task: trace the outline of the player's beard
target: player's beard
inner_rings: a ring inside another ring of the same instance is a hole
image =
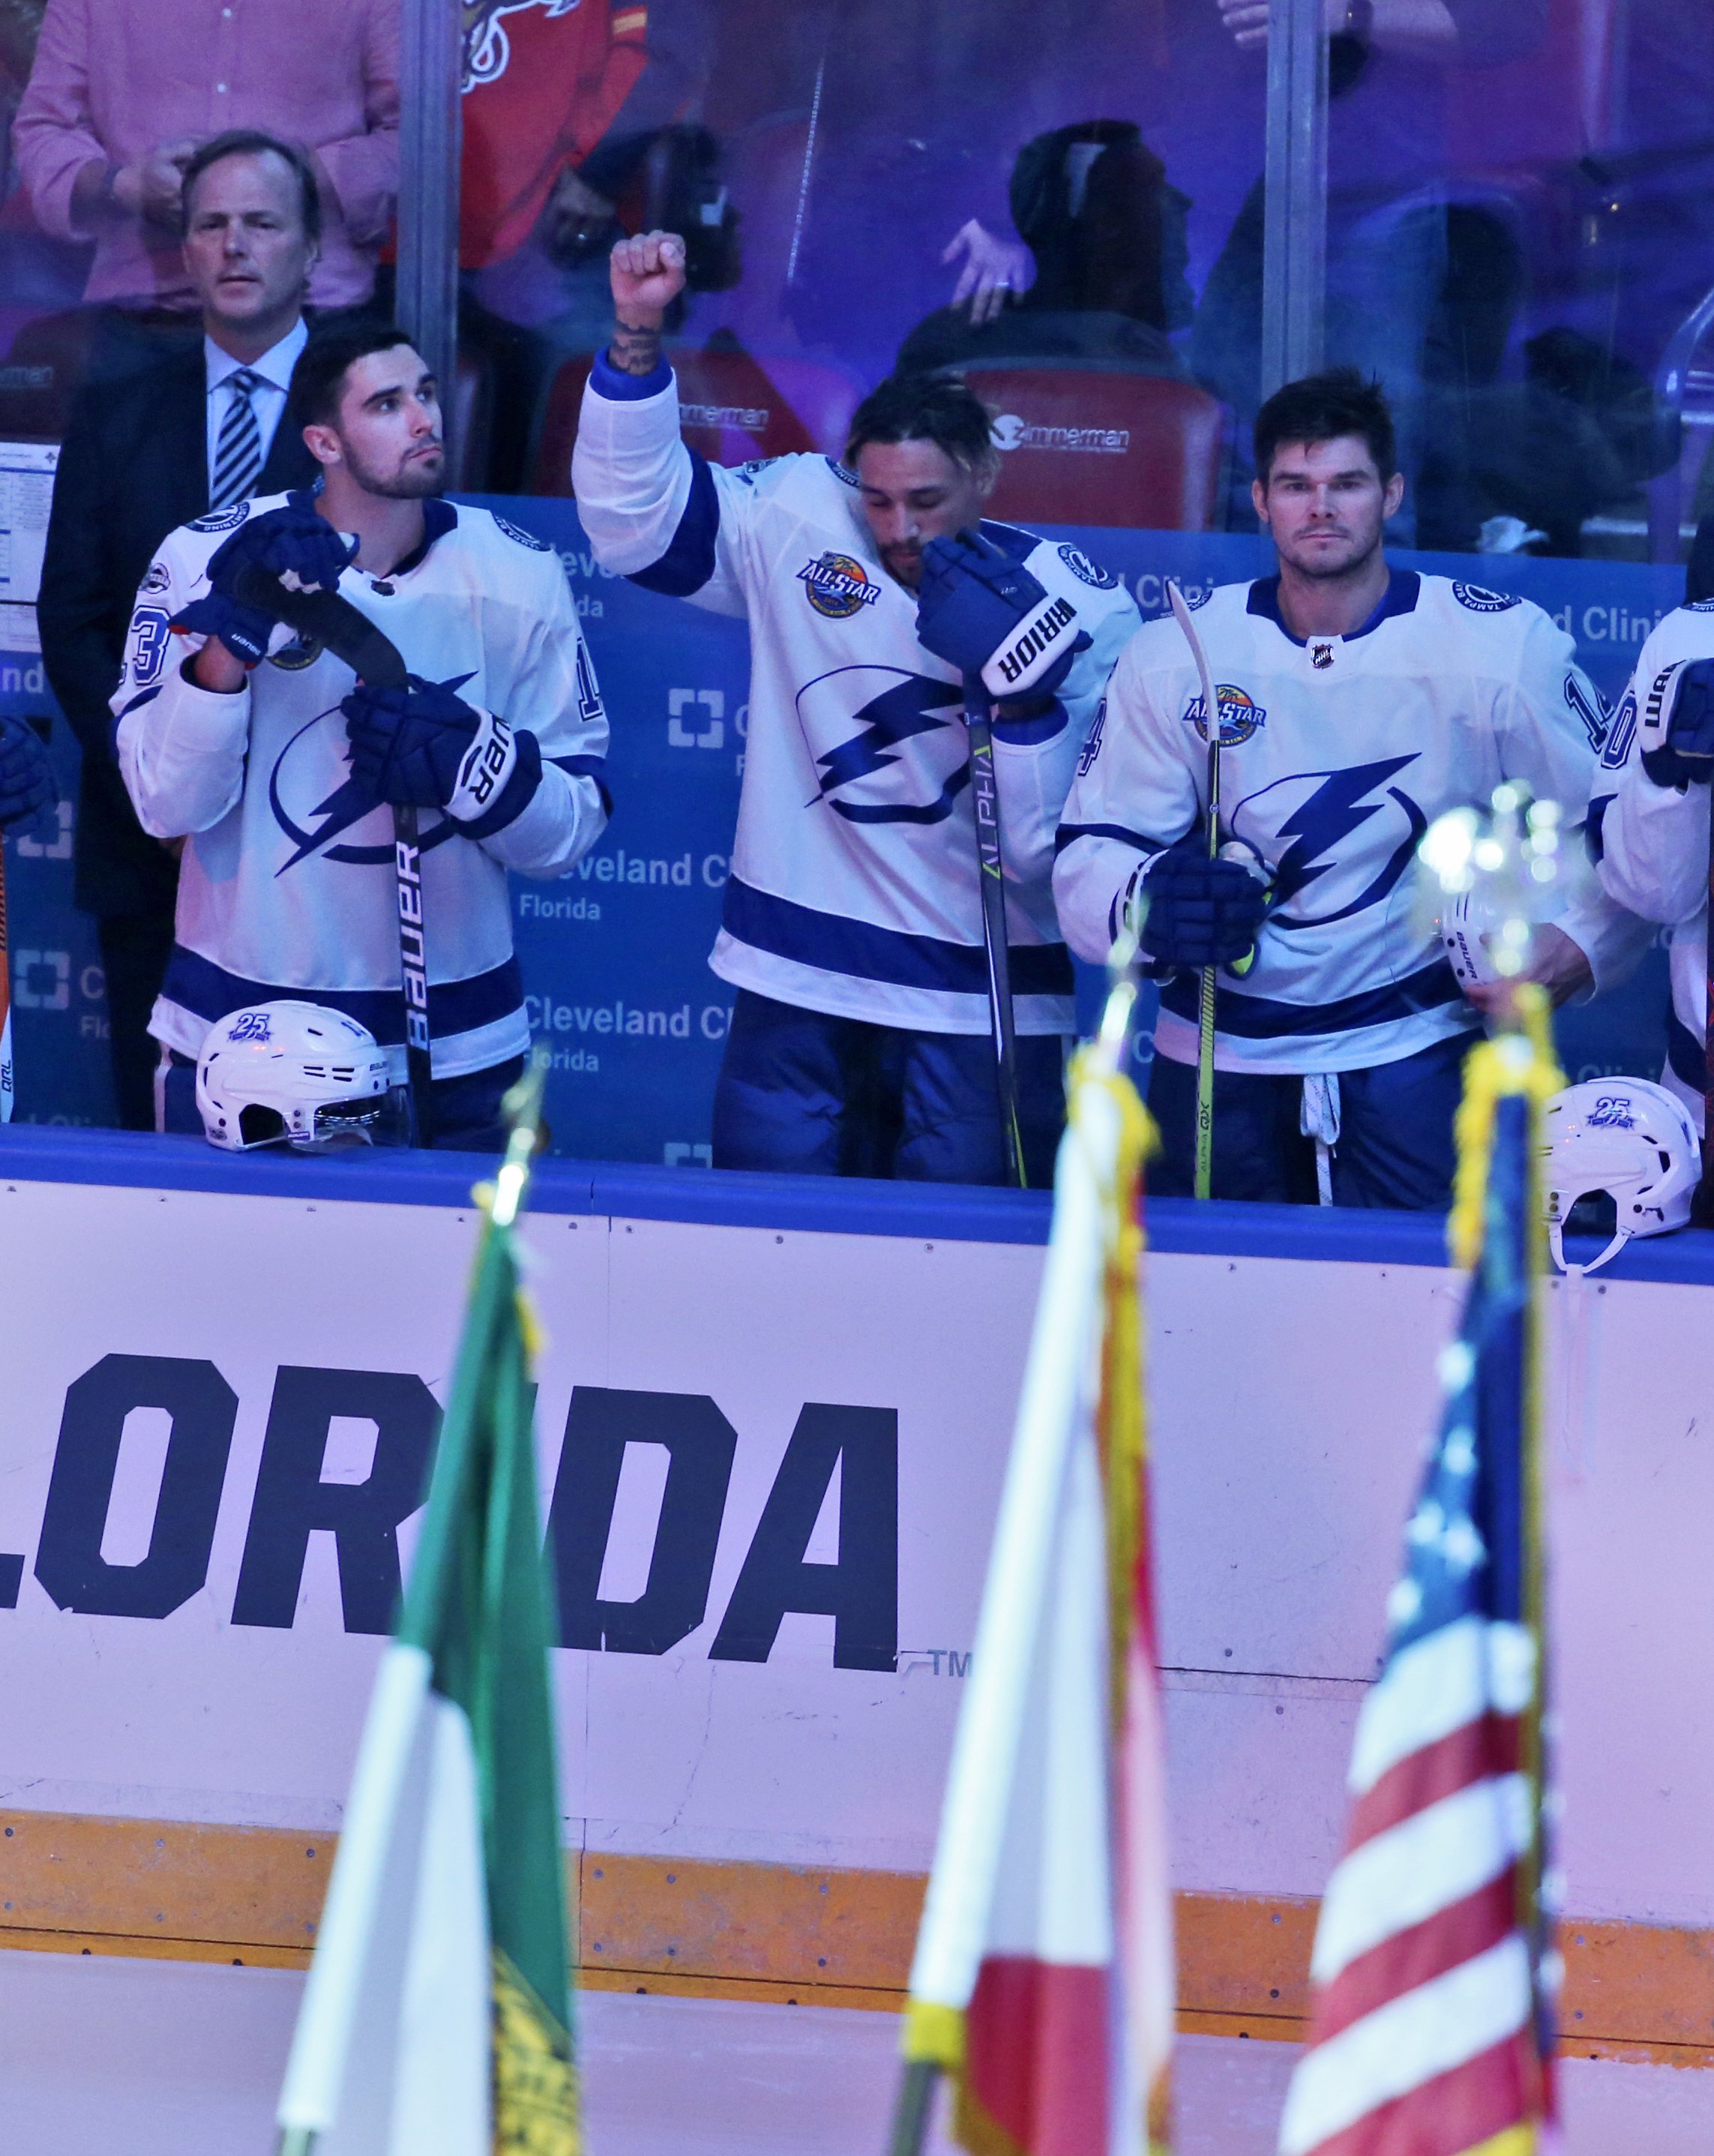
[[[882,562],[888,573],[904,587],[913,591],[918,588],[921,581],[922,554],[921,546],[901,546],[880,548]]]
[[[352,476],[365,492],[380,498],[405,500],[422,499],[439,495],[444,486],[445,465],[444,449],[434,458],[413,454],[387,471],[367,461],[352,442],[342,441],[343,457]]]
[[[1322,557],[1311,550],[1300,550],[1295,546],[1280,551],[1295,572],[1309,582],[1357,581],[1368,570],[1383,544],[1383,527],[1378,521],[1363,545],[1361,535],[1352,535],[1352,549],[1337,560]]]

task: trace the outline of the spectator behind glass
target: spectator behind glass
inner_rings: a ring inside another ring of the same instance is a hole
[[[259,128],[305,146],[320,190],[324,237],[309,296],[320,306],[358,304],[373,290],[375,259],[389,228],[398,182],[398,0],[300,0],[287,8],[255,0],[48,0],[32,74],[13,125],[14,152],[38,222],[51,235],[97,243],[85,297],[130,307],[193,311],[199,302],[180,249],[182,174],[198,145],[235,128]]]
[[[577,182],[577,170],[606,132],[644,69],[649,16],[642,0],[583,0],[573,8],[508,6],[497,0],[466,0],[464,13],[460,264],[466,270],[482,270],[512,254],[526,242],[545,211],[551,239],[568,220],[576,225],[591,213],[589,191]]]
[[[1330,84],[1325,346],[1327,362],[1379,377],[1394,412],[1400,466],[1409,483],[1393,536],[1406,546],[1442,535],[1417,531],[1417,486],[1425,449],[1424,352],[1448,275],[1445,109],[1448,74],[1454,67],[1482,68],[1522,56],[1539,46],[1547,28],[1549,0],[1327,0]],[[1255,180],[1202,292],[1193,348],[1193,372],[1235,409],[1241,449],[1260,402],[1260,349],[1265,210],[1263,182]],[[1217,0],[1220,20],[1239,50],[1265,66],[1269,0]],[[1234,456],[1231,498],[1234,526],[1255,528],[1247,458]]]
[[[74,902],[96,916],[110,1009],[110,1041],[121,1125],[152,1129],[155,1048],[146,1028],[172,944],[177,871],[175,856],[141,829],[112,757],[109,700],[117,684],[138,590],[149,591],[151,559],[167,532],[207,511],[248,495],[310,484],[317,470],[297,429],[280,426],[293,367],[307,339],[302,304],[316,263],[321,204],[316,171],[302,152],[258,132],[238,131],[206,144],[186,164],[184,270],[201,305],[203,338],[194,348],[170,350],[141,372],[86,389],[73,413],[57,470],[38,610],[44,664],[52,687],[83,749],[75,863]],[[167,635],[164,612],[150,633]]]
[[[1167,334],[1191,322],[1193,301],[1186,275],[1185,197],[1166,182],[1164,167],[1130,121],[1096,121],[1056,130],[1027,144],[1014,164],[1008,197],[1012,218],[1034,259],[1034,282],[1014,307],[980,321],[970,307],[952,305],[928,317],[908,336],[897,357],[900,372],[930,371],[971,361],[1024,358],[1093,360],[1142,373],[1176,376],[1183,372]]]

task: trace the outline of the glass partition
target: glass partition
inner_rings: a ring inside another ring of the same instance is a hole
[[[1397,407],[1409,487],[1395,542],[1548,606],[1609,698],[1665,607],[1713,591],[1714,489],[1714,10],[1670,0],[0,0],[5,163],[0,203],[0,701],[50,734],[65,796],[59,838],[9,840],[20,1062],[60,1073],[44,1113],[105,1120],[104,927],[74,842],[105,779],[79,778],[79,743],[99,754],[102,702],[54,703],[32,618],[49,487],[77,389],[199,346],[202,326],[177,250],[177,177],[192,146],[230,124],[268,127],[310,150],[326,225],[310,311],[400,307],[424,341],[444,340],[455,492],[488,500],[561,553],[611,710],[617,815],[599,852],[561,888],[520,887],[515,921],[541,1033],[554,1049],[561,1143],[589,1153],[706,1158],[709,1097],[731,998],[707,969],[745,753],[748,658],[743,632],[602,573],[580,533],[569,476],[583,379],[611,328],[606,258],[619,234],[666,226],[686,239],[690,285],[666,327],[687,439],[719,462],[841,448],[857,401],[900,365],[961,372],[990,404],[1003,464],[995,512],[1075,539],[1157,613],[1167,572],[1196,583],[1257,573],[1267,560],[1250,500],[1249,429],[1262,394],[1307,354],[1378,372]],[[1659,998],[1652,983],[1571,1023],[1575,1067],[1659,1070]]]

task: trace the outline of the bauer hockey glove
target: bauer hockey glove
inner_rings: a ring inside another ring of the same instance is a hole
[[[1088,648],[1090,639],[1078,629],[1076,610],[1063,596],[1052,598],[1025,567],[975,531],[931,540],[924,550],[916,631],[922,646],[967,676],[978,675],[990,695],[999,700],[1053,693],[1063,681],[1077,652]]]
[[[0,832],[35,816],[58,797],[58,788],[46,751],[32,728],[22,719],[10,715],[0,715]]]
[[[341,573],[357,554],[358,541],[341,534],[316,512],[289,505],[249,518],[211,557],[206,570],[211,589],[172,619],[172,629],[217,638],[244,665],[254,667],[266,654],[280,618],[236,597],[237,579],[246,567],[255,566],[290,588],[336,588]]]
[[[377,687],[362,682],[343,701],[352,776],[381,803],[444,808],[475,836],[485,836],[512,819],[527,803],[540,780],[541,757],[533,733],[515,731],[499,716],[466,704],[455,692],[470,676],[438,685],[412,675],[404,687]]]
[[[1142,949],[1160,966],[1196,970],[1218,965],[1244,973],[1253,962],[1256,938],[1266,913],[1269,891],[1258,864],[1244,848],[1241,858],[1224,851],[1217,859],[1208,856],[1205,835],[1197,831],[1154,858],[1139,880],[1129,903],[1142,917],[1137,933]]]
[[[1681,788],[1687,783],[1707,783],[1714,772],[1714,660],[1704,659],[1669,666],[1657,675],[1645,696],[1640,732],[1643,745],[1640,760],[1649,780],[1660,788]]]

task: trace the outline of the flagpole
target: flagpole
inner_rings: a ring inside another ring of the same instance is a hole
[[[918,2059],[906,2061],[895,2102],[889,2156],[922,2156],[934,2097],[942,2071],[938,2061]]]

